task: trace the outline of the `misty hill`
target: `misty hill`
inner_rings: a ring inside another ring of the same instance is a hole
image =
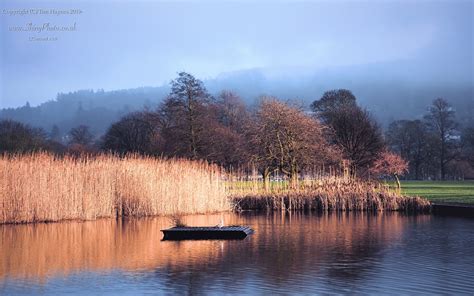
[[[368,109],[384,124],[397,119],[407,119],[422,116],[431,102],[438,97],[442,97],[449,101],[456,109],[458,120],[465,122],[473,120],[474,108],[474,80],[471,72],[473,68],[468,65],[462,68],[456,68],[446,63],[444,65],[425,62],[400,61],[402,62],[384,63],[346,67],[336,67],[316,71],[306,67],[277,68],[273,69],[256,69],[225,74],[212,81],[207,81],[206,85],[210,90],[225,89],[234,90],[245,98],[252,98],[262,94],[275,95],[283,99],[300,99],[308,103],[320,98],[326,90],[344,88],[352,91],[360,104]]]
[[[110,124],[129,112],[142,109],[146,107],[151,108],[155,107],[162,98],[165,97],[168,91],[168,86],[162,87],[143,87],[139,88],[113,91],[94,90],[83,90],[72,92],[66,94],[62,93],[58,94],[56,99],[46,102],[35,107],[32,107],[27,104],[23,107],[3,109],[0,112],[0,118],[5,119],[11,119],[30,124],[33,126],[41,127],[47,131],[51,130],[54,124],[58,126],[62,134],[66,133],[72,128],[81,124],[89,125],[93,133],[98,134],[103,134]]]
[[[396,119],[420,118],[433,99],[443,97],[456,108],[458,120],[463,124],[473,120],[474,108],[474,90],[471,73],[461,73],[446,66],[433,69],[429,77],[423,76],[419,70],[422,66],[424,74],[431,65],[412,64],[408,61],[404,62],[376,64],[315,70],[310,67],[267,68],[246,70],[221,74],[217,78],[203,81],[211,93],[216,95],[222,90],[232,90],[239,94],[247,103],[252,104],[259,95],[272,95],[285,99],[300,99],[308,105],[323,94],[327,90],[341,88],[350,89],[356,96],[360,104],[368,109],[385,125]],[[50,131],[53,125],[57,125],[63,134],[68,132],[71,128],[81,124],[89,125],[94,133],[102,134],[112,122],[117,120],[126,113],[145,108],[155,108],[166,96],[169,91],[168,85],[157,87],[144,87],[114,91],[92,90],[82,90],[58,95],[55,99],[33,107],[27,105],[17,108],[1,109],[0,118],[17,120]]]

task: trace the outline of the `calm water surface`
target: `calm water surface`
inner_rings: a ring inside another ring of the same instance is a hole
[[[257,232],[243,241],[201,241],[163,242],[160,230],[171,225],[167,218],[142,219],[126,221],[104,220],[81,223],[76,222],[32,225],[0,226],[0,294],[12,295],[31,294],[158,294],[270,294],[310,293],[367,294],[412,294],[427,293],[450,294],[474,294],[474,219],[443,217],[427,215],[409,216],[398,214],[250,214],[224,214],[226,224],[247,224]],[[187,225],[216,225],[220,220],[221,215],[186,216]]]

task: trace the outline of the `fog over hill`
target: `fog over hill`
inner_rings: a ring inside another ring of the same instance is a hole
[[[463,124],[473,120],[474,108],[474,89],[470,65],[450,69],[449,63],[434,64],[409,61],[386,63],[376,63],[364,65],[318,69],[307,67],[289,67],[259,68],[223,73],[212,79],[203,80],[211,94],[216,95],[223,90],[231,90],[237,93],[251,106],[260,95],[269,95],[276,96],[283,100],[301,99],[307,107],[313,101],[320,98],[326,90],[344,88],[352,91],[356,96],[360,104],[369,110],[384,126],[396,119],[420,118],[433,99],[440,97],[446,98],[456,109],[458,120]],[[165,98],[169,91],[168,85],[153,87],[142,87],[110,91],[98,90],[81,90],[58,94],[56,98],[36,106],[24,106],[17,108],[1,109],[0,117],[16,120],[43,128],[48,131],[56,124],[62,133],[66,133],[69,129],[80,124],[89,125],[96,134],[102,134],[110,124],[129,112],[146,108],[154,108]]]

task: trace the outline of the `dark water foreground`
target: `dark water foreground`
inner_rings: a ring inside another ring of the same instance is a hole
[[[416,294],[421,293],[474,294],[474,219],[443,217],[428,215],[407,216],[397,213],[376,215],[364,213],[334,214],[224,214],[225,224],[246,224],[255,229],[256,233],[241,241],[162,241],[161,229],[171,226],[167,218],[142,219],[126,221],[104,220],[81,223],[76,222],[32,225],[0,225],[0,294],[14,295],[25,294],[141,294],[145,293],[192,294],[214,294],[323,293]],[[188,216],[186,222],[190,225],[216,225],[222,215]]]

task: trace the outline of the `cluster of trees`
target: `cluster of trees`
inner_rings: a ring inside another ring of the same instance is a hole
[[[429,107],[423,119],[409,120],[398,120],[391,123],[386,133],[386,139],[391,149],[409,162],[409,168],[407,177],[413,179],[439,179],[443,180],[448,179],[470,177],[474,177],[474,164],[473,160],[474,156],[474,125],[463,127],[456,121],[455,111],[447,101],[441,98],[437,98]]]
[[[27,125],[23,124],[19,122],[9,120],[0,121],[0,150],[3,152],[11,152],[24,153],[37,150],[48,148],[50,143],[46,140],[45,134],[43,130],[38,128],[32,128]]]
[[[112,125],[103,137],[102,149],[122,153],[129,152],[195,159],[204,159],[228,168],[251,167],[258,169],[264,180],[268,181],[271,175],[276,172],[285,175],[295,186],[299,175],[316,167],[337,167],[348,164],[354,174],[365,177],[371,173],[382,174],[392,173],[383,165],[374,170],[375,161],[388,154],[393,157],[384,159],[391,163],[394,159],[402,161],[397,155],[387,152],[381,129],[369,113],[357,105],[355,96],[348,90],[329,91],[311,105],[312,112],[308,112],[296,102],[283,102],[274,97],[262,96],[255,106],[249,107],[234,93],[224,90],[215,98],[211,96],[201,82],[190,74],[183,72],[171,84],[170,94],[156,110],[147,110],[130,114]]]
[[[445,178],[450,175],[453,162],[462,159],[472,165],[474,146],[473,128],[465,130],[461,137],[458,136],[453,111],[445,101],[440,99],[435,101],[423,121],[395,121],[385,134],[370,113],[358,105],[355,96],[349,91],[344,89],[329,91],[311,104],[311,111],[307,111],[297,102],[284,102],[274,97],[263,96],[251,107],[247,106],[241,98],[233,92],[223,91],[216,97],[211,96],[200,80],[183,71],[171,82],[169,96],[156,108],[146,108],[142,111],[127,114],[111,125],[100,139],[95,139],[87,126],[81,125],[70,130],[66,138],[67,145],[59,144],[58,134],[54,127],[49,135],[40,130],[12,121],[0,122],[0,152],[25,152],[39,150],[50,150],[60,153],[90,153],[101,151],[109,151],[123,155],[127,153],[195,159],[200,159],[215,163],[227,168],[256,168],[267,183],[271,175],[277,172],[288,177],[293,185],[297,184],[298,176],[315,168],[335,168],[345,166],[355,175],[362,177],[393,175],[398,181],[398,176],[410,171],[410,176],[416,178],[436,177]]]
[[[0,123],[0,153],[29,153],[39,151],[49,151],[58,154],[62,154],[66,153],[73,154],[94,153],[99,151],[99,145],[90,131],[88,126],[82,125],[71,129],[65,139],[67,143],[64,143],[63,138],[59,136],[58,128],[55,125],[49,134],[40,128],[35,128],[23,123],[10,120],[2,120]]]

